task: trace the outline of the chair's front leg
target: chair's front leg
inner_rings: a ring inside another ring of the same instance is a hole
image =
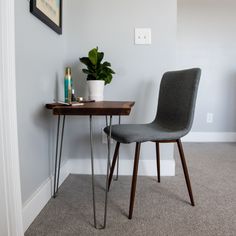
[[[139,162],[140,150],[141,143],[139,142],[137,143],[136,144],[135,154],[134,163],[133,173],[132,182],[131,190],[130,201],[129,214],[128,218],[131,219],[132,219],[133,210],[135,197],[136,185],[137,180],[138,166]]]
[[[178,138],[177,143],[178,147],[181,160],[184,173],[187,186],[189,195],[191,201],[191,205],[194,206],[195,206],[195,205],[193,197],[191,185],[189,176],[186,162],[183,149],[181,140],[179,139]]]
[[[160,152],[159,143],[160,142],[156,141],[156,157],[157,171],[157,177],[159,184],[160,182]]]
[[[117,164],[117,169],[116,178],[115,176],[114,181],[118,181],[119,173],[119,162],[120,156],[119,158],[119,153],[118,151],[117,162],[116,160]],[[119,118],[118,123],[120,126],[121,122],[121,117],[119,114]]]
[[[115,149],[113,158],[111,167],[110,172],[109,178],[108,191],[110,188],[110,186],[113,175],[116,162],[119,154],[119,150],[120,144],[121,143],[117,142]]]

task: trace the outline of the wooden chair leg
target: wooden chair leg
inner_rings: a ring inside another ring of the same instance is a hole
[[[157,179],[160,184],[160,153],[159,142],[156,142],[156,157],[157,171]]]
[[[181,160],[184,173],[187,186],[189,195],[191,201],[191,205],[194,206],[195,206],[195,205],[193,197],[191,185],[189,176],[186,162],[183,149],[182,143],[180,139],[178,139],[177,142],[178,147]]]
[[[134,162],[133,173],[131,189],[130,199],[129,214],[128,218],[131,219],[132,219],[133,210],[135,197],[136,185],[137,180],[138,166],[139,162],[140,150],[141,143],[136,143],[135,155]]]
[[[110,171],[109,180],[108,187],[108,191],[110,188],[110,186],[114,171],[115,166],[119,152],[120,143],[118,141],[115,148],[113,159],[112,161],[112,165]]]

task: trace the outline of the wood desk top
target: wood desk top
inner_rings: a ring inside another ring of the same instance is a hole
[[[83,105],[75,106],[70,106],[64,105],[57,103],[52,103],[46,104],[46,108],[51,109],[53,110],[53,114],[56,115],[129,115],[131,110],[131,109],[135,103],[136,102],[130,101],[99,101],[101,102],[96,102],[84,103]]]

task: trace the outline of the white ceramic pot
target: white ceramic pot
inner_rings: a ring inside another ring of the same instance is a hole
[[[102,80],[89,80],[87,81],[88,91],[88,95],[90,100],[101,101],[103,101],[104,85],[104,81]]]

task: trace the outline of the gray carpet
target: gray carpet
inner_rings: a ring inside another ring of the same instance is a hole
[[[129,202],[129,198],[131,177],[120,177],[118,182],[113,182],[111,188],[109,197],[108,220],[107,228],[101,231],[95,230],[92,226],[93,220],[92,213],[91,190],[91,176],[70,175],[63,184],[59,191],[59,196],[55,199],[51,199],[27,231],[26,236],[47,236],[108,235],[138,235],[201,236],[230,236],[236,235],[236,143],[197,143],[193,144],[184,144],[185,152],[190,174],[196,206],[192,207],[189,203],[189,199],[180,161],[176,152],[175,154],[177,162],[177,175],[174,177],[162,177],[160,185],[154,177],[138,177],[136,197],[133,219],[129,221],[127,217]],[[97,178],[97,197],[98,202],[97,207],[99,223],[102,223],[103,215],[103,207],[104,193],[103,191],[104,179],[103,175]]]

